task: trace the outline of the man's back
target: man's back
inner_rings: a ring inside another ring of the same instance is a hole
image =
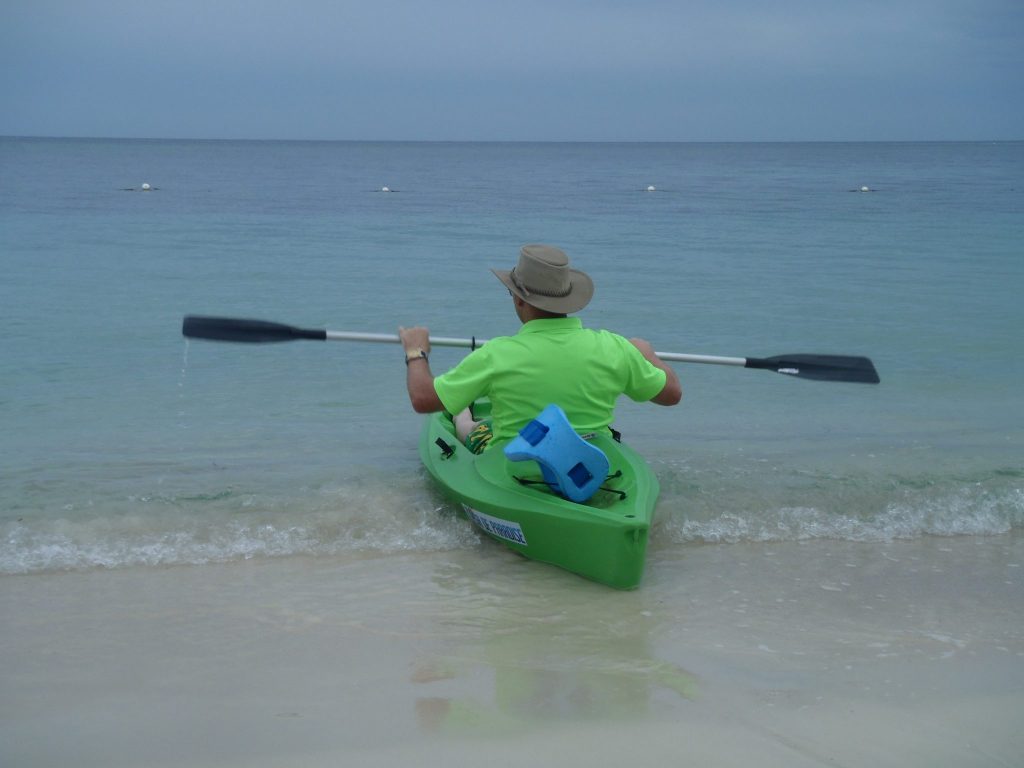
[[[593,296],[594,283],[586,273],[570,267],[567,255],[560,249],[545,245],[522,246],[519,261],[512,270],[492,270],[508,292],[522,326],[516,336],[496,338],[468,356],[451,371],[435,378],[429,366],[430,339],[426,327],[399,328],[405,353],[407,389],[413,409],[422,414],[445,410],[454,415],[459,436],[476,452],[491,441],[505,443],[549,404],[557,404],[566,412],[573,427],[580,432],[601,430],[611,423],[615,402],[620,394],[662,405],[676,405],[683,394],[676,373],[659,358],[651,345],[643,339],[626,339],[616,334],[583,329],[579,319],[567,316],[584,308]],[[477,423],[467,409],[480,397],[491,398],[493,423]]]
[[[533,320],[525,323],[516,335],[494,339],[462,361],[460,365],[435,380],[435,389],[448,411],[457,412],[479,397],[491,399],[494,437],[496,444],[512,439],[520,429],[548,405],[555,403],[564,410],[574,428],[582,432],[602,430],[611,423],[617,398],[623,393],[637,401],[647,401],[660,392],[665,383],[665,373],[651,365],[627,339],[609,332],[584,329],[578,317]]]

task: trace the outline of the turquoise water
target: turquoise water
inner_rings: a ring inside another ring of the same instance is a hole
[[[263,346],[186,342],[179,333],[182,315],[193,313],[253,317],[337,330],[393,333],[398,324],[426,323],[437,335],[485,337],[515,332],[516,320],[489,268],[512,266],[522,242],[558,243],[596,280],[597,294],[583,322],[647,338],[661,351],[733,356],[808,352],[869,355],[883,377],[880,387],[800,381],[762,371],[679,364],[686,398],[675,410],[622,402],[617,425],[654,466],[663,487],[651,552],[716,542],[829,538],[881,540],[929,535],[997,535],[1024,525],[1024,301],[1024,143],[794,144],[530,144],[130,141],[0,139],[0,425],[0,572],[218,561],[263,556],[487,547],[432,489],[415,453],[420,420],[407,405],[400,349],[385,345],[302,342]],[[435,372],[458,361],[460,350],[436,350]]]

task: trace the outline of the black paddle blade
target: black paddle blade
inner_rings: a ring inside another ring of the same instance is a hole
[[[250,343],[264,343],[288,341],[299,339],[326,340],[326,330],[306,330],[278,323],[256,320],[190,315],[183,319],[182,332],[185,337],[220,341]]]
[[[880,378],[871,360],[865,357],[809,354],[795,354],[762,359],[748,358],[744,367],[773,370],[779,373],[812,380],[825,381],[876,384],[880,383]]]

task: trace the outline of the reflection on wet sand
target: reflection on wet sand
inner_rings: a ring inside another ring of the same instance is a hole
[[[673,663],[656,658],[650,647],[651,630],[656,622],[644,608],[644,598],[636,593],[616,593],[581,581],[566,595],[566,577],[554,570],[548,579],[561,581],[560,590],[545,591],[544,584],[531,581],[531,594],[512,594],[505,585],[488,584],[474,596],[468,596],[459,576],[435,580],[453,598],[442,602],[450,607],[451,614],[438,617],[439,631],[456,629],[460,639],[453,642],[451,652],[423,657],[416,662],[409,680],[425,690],[415,701],[416,719],[422,731],[460,733],[485,728],[490,734],[551,722],[589,722],[639,720],[649,713],[656,691],[692,700],[698,692],[695,677]]]

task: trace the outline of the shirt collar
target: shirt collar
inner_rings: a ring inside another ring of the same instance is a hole
[[[532,320],[523,324],[517,334],[553,331],[558,330],[573,330],[582,328],[582,322],[580,318],[571,316],[563,318],[548,318]]]

